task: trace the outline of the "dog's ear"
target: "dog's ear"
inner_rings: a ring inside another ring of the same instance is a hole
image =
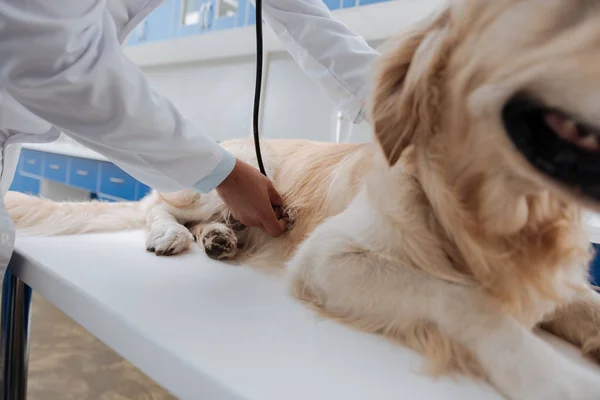
[[[400,37],[398,47],[383,54],[378,62],[378,71],[371,106],[371,117],[375,136],[391,167],[397,162],[402,152],[416,137],[417,132],[426,133],[432,129],[437,113],[436,104],[439,100],[439,85],[448,54],[448,25],[450,17],[449,11],[445,10],[418,28]]]

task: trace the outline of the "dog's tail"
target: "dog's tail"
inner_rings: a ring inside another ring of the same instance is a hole
[[[145,225],[145,199],[139,202],[117,202],[113,203],[96,201],[90,202],[57,202],[16,192],[9,191],[4,198],[6,208],[18,232],[26,235],[45,236],[72,235],[70,234],[112,232],[139,229]]]

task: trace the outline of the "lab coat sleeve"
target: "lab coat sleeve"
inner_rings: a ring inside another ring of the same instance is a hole
[[[117,37],[117,30],[103,0],[9,0],[0,2],[0,85],[21,104],[77,141],[102,154],[133,176],[157,190],[169,192],[193,187],[204,193],[211,191],[228,176],[235,164],[235,158],[218,144],[197,129],[179,113],[172,103],[151,89],[143,74],[124,54]]]
[[[319,83],[331,96],[347,119],[358,123],[369,117],[364,108],[370,91],[373,63],[379,54],[363,38],[351,30],[340,21],[334,19],[326,5],[320,0],[263,0],[263,18],[304,72]]]

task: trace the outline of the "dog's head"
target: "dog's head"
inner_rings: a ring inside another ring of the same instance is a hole
[[[398,39],[396,48],[388,51],[381,57],[372,106],[372,118],[376,137],[390,165],[394,165],[407,145],[414,145],[417,152],[426,150],[430,164],[443,169],[448,183],[465,186],[494,182],[496,187],[515,194],[523,194],[550,191],[561,198],[600,210],[600,0],[453,0],[439,15]],[[436,160],[445,160],[452,165],[436,165]]]
[[[580,205],[600,211],[600,0],[450,0],[449,5],[434,17],[392,42],[395,47],[382,54],[372,101],[372,119],[375,137],[392,168],[409,145],[414,151],[417,175],[436,213],[437,219],[460,254],[455,264],[504,297],[517,298],[523,294],[523,282],[531,282],[551,293],[551,269],[563,266],[584,264],[589,256],[586,240],[580,229]]]

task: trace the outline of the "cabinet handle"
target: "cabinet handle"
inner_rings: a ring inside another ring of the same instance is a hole
[[[50,169],[55,170],[59,170],[60,168],[60,166],[56,164],[50,164],[49,167]]]
[[[34,159],[29,159],[28,158],[27,163],[31,165],[35,165],[36,164],[36,160]]]
[[[88,176],[88,171],[82,170],[76,170],[76,174],[82,176]]]
[[[212,6],[212,4],[211,2],[207,2],[203,16],[203,29],[208,29],[209,27],[209,12]]]
[[[110,177],[109,180],[112,183],[118,184],[122,184],[126,181],[124,179],[120,178],[118,178]]]
[[[199,26],[200,30],[203,30],[204,28],[204,12],[206,8],[206,4],[208,3],[203,3],[200,5],[199,12]]]

